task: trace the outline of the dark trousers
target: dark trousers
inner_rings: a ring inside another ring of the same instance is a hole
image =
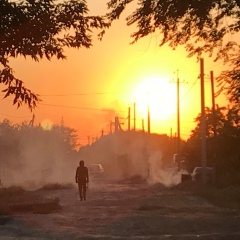
[[[84,182],[78,181],[79,194],[81,201],[82,199],[86,200],[86,182]]]

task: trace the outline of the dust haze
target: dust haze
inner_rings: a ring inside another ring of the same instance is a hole
[[[52,183],[71,183],[74,179],[75,158],[77,158],[77,152],[72,150],[71,141],[73,138],[74,131],[67,127],[55,125],[51,130],[45,130],[40,126],[29,126],[29,124],[22,123],[21,125],[13,125],[7,120],[0,123],[0,176],[3,186],[6,187],[14,185],[19,185],[31,189],[38,188],[45,184]]]
[[[84,160],[87,167],[92,163],[101,163],[105,169],[106,178],[118,180],[125,179],[130,179],[136,177],[140,178],[150,184],[160,183],[166,186],[170,186],[178,184],[181,180],[181,176],[182,172],[178,171],[172,164],[172,151],[169,147],[169,139],[165,136],[150,135],[136,132],[123,132],[119,131],[102,137],[90,145],[82,147],[77,152],[66,148],[61,141],[50,134],[42,133],[38,135],[34,134],[30,134],[22,135],[16,146],[18,154],[12,155],[11,154],[5,155],[5,160],[1,159],[0,172],[2,181],[4,186],[19,185],[29,189],[38,188],[49,183],[74,184],[75,176],[75,171],[80,160]]]
[[[172,150],[169,146],[169,140],[167,136],[149,135],[145,133],[137,132],[120,132],[122,131],[100,138],[99,140],[90,146],[84,147],[79,152],[81,160],[82,158],[87,164],[96,163],[101,163],[105,170],[107,176],[112,179],[130,179],[138,176],[150,184],[160,183],[168,187],[177,184],[181,182],[181,175],[187,172],[183,170],[179,171],[176,166],[172,162]]]
[[[1,178],[4,186],[19,185],[23,186],[28,189],[38,188],[45,184],[52,183],[70,183],[74,181],[74,174],[75,168],[73,159],[67,159],[65,152],[61,149],[61,145],[54,143],[50,144],[47,149],[43,147],[44,144],[40,141],[35,141],[30,145],[25,142],[19,147],[20,151],[17,161],[15,162],[13,158],[4,165],[1,165]]]

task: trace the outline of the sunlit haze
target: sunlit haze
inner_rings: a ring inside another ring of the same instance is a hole
[[[180,82],[180,103],[181,137],[187,139],[191,131],[195,126],[194,119],[200,111],[200,97],[199,62],[194,58],[188,58],[184,48],[173,50],[166,46],[159,48],[158,34],[147,37],[132,45],[130,35],[134,30],[134,26],[128,27],[124,21],[125,15],[119,21],[115,22],[106,33],[102,41],[94,40],[92,49],[66,49],[67,60],[55,60],[49,61],[45,59],[39,62],[35,62],[29,58],[25,59],[20,57],[16,59],[11,59],[10,63],[14,69],[16,77],[23,80],[27,88],[40,95],[42,100],[32,114],[24,104],[18,109],[12,105],[12,98],[3,99],[0,103],[0,120],[7,118],[13,123],[31,122],[33,113],[35,114],[34,125],[40,124],[46,128],[53,124],[60,124],[62,118],[65,125],[77,130],[80,144],[85,145],[89,136],[94,137],[100,136],[102,129],[106,135],[110,130],[110,123],[117,115],[123,122],[122,128],[127,130],[128,107],[133,111],[134,101],[136,105],[136,129],[142,129],[142,119],[147,119],[147,105],[150,105],[151,119],[151,132],[169,135],[171,130],[175,134],[177,126],[176,104],[176,89],[177,69]],[[211,92],[209,76],[211,69],[216,77],[224,67],[205,56],[205,64],[206,106],[211,107]],[[101,0],[97,4],[89,1],[89,7],[95,15],[99,9],[104,12],[105,6],[101,7]],[[225,95],[216,98],[216,103],[220,105],[226,105]]]

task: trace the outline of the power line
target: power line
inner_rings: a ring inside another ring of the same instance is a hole
[[[182,101],[192,89],[197,82],[198,78],[198,76],[195,81],[192,85],[184,95],[181,99],[180,101]]]
[[[0,115],[8,117],[17,118],[28,118],[33,116],[23,116],[21,117],[17,116],[19,117],[15,116],[8,115],[6,114],[0,113]]]
[[[42,96],[46,97],[53,96],[58,97],[73,96],[82,96],[97,95],[113,94],[120,93],[129,93],[127,92],[95,92],[91,93],[78,93],[62,94],[39,94],[40,98]]]
[[[50,104],[46,104],[40,103],[39,105],[49,106],[58,107],[71,108],[78,109],[87,110],[102,111],[107,111],[122,112],[127,112],[125,111],[116,111],[115,109],[111,109],[101,108],[102,109],[98,108],[90,108],[84,107],[68,106],[60,105]]]
[[[122,110],[116,111],[115,109],[101,108],[102,109],[98,108],[90,108],[84,107],[68,106],[61,105],[51,104],[45,104],[41,102],[39,102],[39,105],[49,106],[60,107],[69,108],[73,108],[85,110],[90,110],[103,111],[107,111],[122,112],[127,112]],[[11,101],[13,100],[5,99],[1,99],[7,101]],[[2,115],[4,115],[3,113]]]

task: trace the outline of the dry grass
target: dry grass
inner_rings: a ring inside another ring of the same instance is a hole
[[[147,183],[147,180],[144,178],[138,175],[130,177],[123,179],[122,179],[118,181],[119,183],[130,184],[143,184]]]
[[[41,191],[25,191],[22,187],[16,186],[12,186],[8,188],[2,188],[0,191],[0,216],[11,215],[15,213],[16,212],[25,212],[40,213],[44,214],[54,212],[60,209],[61,209],[59,202],[60,204],[60,202],[58,198],[52,199],[46,198],[45,194],[41,194]]]
[[[56,190],[65,189],[69,189],[73,188],[73,184],[69,183],[64,184],[56,183],[48,183],[46,184],[39,189],[40,190]]]
[[[9,196],[21,195],[25,193],[26,192],[24,188],[20,186],[14,185],[12,186],[11,186],[7,188],[0,188],[0,199],[2,195],[3,196],[7,196],[11,197]]]
[[[192,181],[188,181],[181,183],[174,187],[172,189],[183,192],[184,191],[188,192],[194,195],[196,195],[202,197],[207,200],[212,204],[220,207],[240,210],[240,186],[231,186],[223,188],[219,188],[212,185],[203,185],[199,183]]]
[[[206,199],[213,204],[220,207],[235,209],[240,210],[240,187],[238,186],[232,186],[224,188],[218,188],[210,186],[205,187],[207,188],[202,188],[202,190],[198,192],[199,196],[200,196]]]
[[[9,210],[12,212],[31,212],[37,214],[46,214],[54,212],[60,210],[61,208],[59,204],[59,198],[54,198],[56,199],[44,199],[43,201],[35,202],[34,202],[14,203],[9,206]]]

